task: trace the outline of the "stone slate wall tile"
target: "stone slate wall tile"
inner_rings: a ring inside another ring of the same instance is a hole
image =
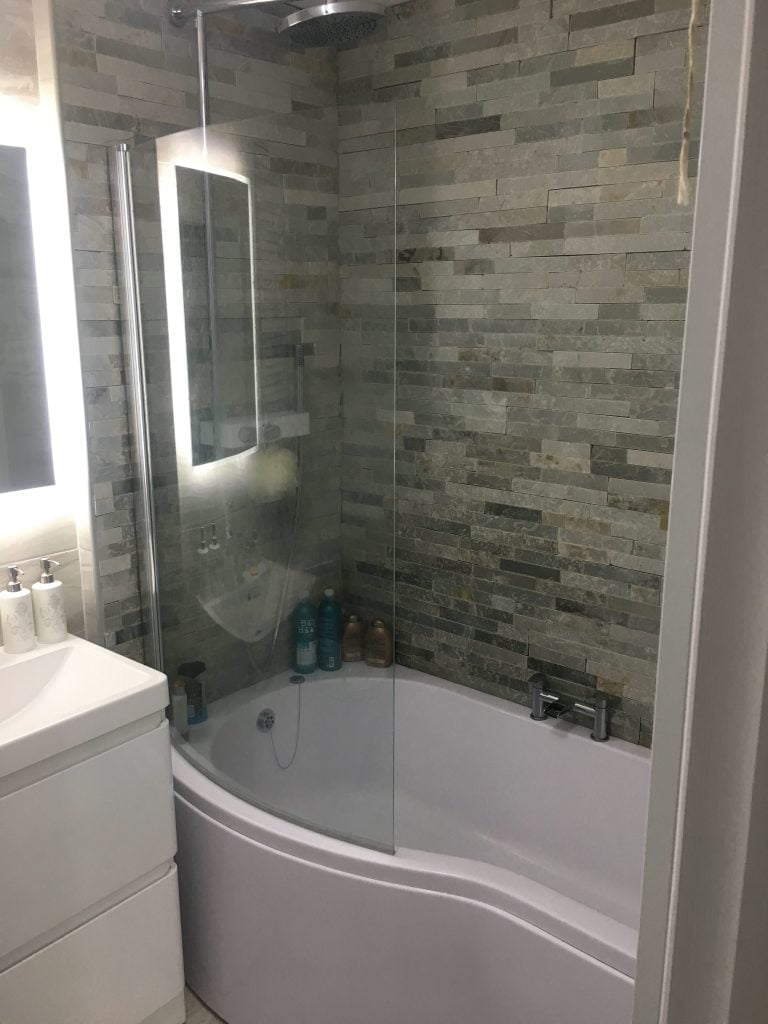
[[[355,557],[345,554],[345,589],[364,613],[391,605],[390,570],[396,564],[397,646],[399,661],[513,700],[523,700],[533,671],[545,671],[562,692],[585,698],[600,690],[610,695],[617,734],[650,744],[657,639],[691,224],[690,213],[675,207],[678,144],[685,98],[687,4],[662,0],[561,0],[502,4],[492,0],[416,0],[391,10],[384,34],[339,55],[340,80],[349,83],[366,64],[376,69],[367,88],[340,90],[340,122],[356,125],[356,138],[382,135],[375,123],[384,104],[397,118],[397,206],[363,161],[349,174],[346,154],[340,155],[341,267],[374,266],[395,282],[398,310],[396,360],[366,337],[365,323],[386,317],[372,276],[355,277],[354,327],[343,335],[359,371],[344,378],[345,432],[341,519],[354,531]],[[364,467],[378,477],[380,502],[361,520],[357,484]],[[395,494],[388,490],[392,387],[395,391]],[[454,26],[476,16],[478,40],[466,45]],[[707,27],[697,30],[697,67],[702,67]],[[387,430],[371,435],[371,410]],[[701,81],[693,108],[699,126]],[[408,85],[408,97],[387,92]],[[359,153],[375,151],[371,137]]]
[[[303,555],[344,590],[346,603],[368,615],[390,616],[396,598],[398,660],[511,700],[524,700],[531,673],[545,670],[562,692],[586,698],[597,688],[611,695],[616,731],[635,742],[650,743],[655,656],[690,238],[690,215],[675,206],[677,144],[684,105],[687,5],[676,0],[411,0],[390,10],[383,30],[323,61],[302,56],[223,18],[212,22],[211,98],[219,118],[255,116],[253,127],[269,138],[275,170],[303,219],[292,237],[306,240],[302,266],[284,267],[278,293],[295,293],[272,318],[276,352],[298,331],[307,302],[331,301],[310,333],[316,379],[311,528],[316,544],[303,539]],[[140,656],[143,631],[137,587],[135,487],[116,290],[105,145],[128,136],[152,137],[196,123],[195,39],[167,28],[164,9],[117,0],[57,0],[58,47],[76,251],[100,567],[109,642]],[[165,612],[178,623],[200,623],[176,593]],[[173,451],[160,447],[161,473],[172,481]],[[707,26],[697,30],[697,68],[703,67]],[[161,492],[169,514],[176,514],[171,486]],[[241,671],[221,649],[221,670]]]
[[[127,0],[56,0],[54,6],[74,244],[96,531],[96,558],[103,600],[106,644],[139,659],[144,657],[145,618],[140,600],[138,548],[142,525],[137,519],[135,452],[129,421],[106,146],[116,141],[150,139],[198,124],[198,87],[194,30],[170,28],[163,4],[136,4]],[[260,178],[266,194],[281,195],[281,206],[260,204],[261,248],[272,275],[259,298],[265,375],[276,384],[292,377],[294,347],[303,340],[306,363],[307,406],[313,419],[313,435],[305,447],[305,507],[296,556],[330,582],[339,585],[339,471],[340,425],[336,258],[337,157],[336,66],[332,54],[305,56],[277,41],[269,23],[244,29],[243,20],[209,19],[210,110],[215,123],[226,118],[243,118],[241,134],[267,141],[274,187]],[[243,684],[254,672],[245,650],[204,614],[197,599],[213,566],[196,557],[199,528],[179,501],[173,445],[165,317],[157,227],[157,191],[152,168],[136,156],[137,222],[142,237],[144,328],[155,405],[155,472],[164,586],[162,596],[169,664],[193,644],[205,650],[213,696]],[[263,545],[280,557],[286,540],[278,519],[288,520],[291,512],[280,503],[264,510],[231,507],[228,525],[216,519],[219,536],[238,572],[259,556],[251,538],[258,519]],[[257,665],[266,665],[264,649],[253,651]],[[227,525],[234,538],[225,546]]]

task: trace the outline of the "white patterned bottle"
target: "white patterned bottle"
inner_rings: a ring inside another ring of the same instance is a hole
[[[67,624],[63,598],[63,583],[54,579],[53,568],[58,568],[59,563],[49,558],[41,558],[40,563],[42,571],[40,581],[35,583],[32,588],[34,615],[38,641],[42,644],[50,644],[62,642],[67,639]]]
[[[0,594],[0,624],[5,652],[9,654],[22,654],[35,648],[35,633],[31,592],[22,586],[20,579],[23,573],[16,565],[8,566],[10,580],[5,591]]]

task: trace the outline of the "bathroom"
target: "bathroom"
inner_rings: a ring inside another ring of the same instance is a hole
[[[765,951],[765,726],[762,468],[764,461],[762,173],[768,156],[760,115],[768,15],[748,0],[300,0],[4,0],[0,44],[0,565],[14,567],[0,602],[0,866],[0,1023],[5,1024],[464,1024],[640,1024],[759,1020],[768,1000],[758,954]]]

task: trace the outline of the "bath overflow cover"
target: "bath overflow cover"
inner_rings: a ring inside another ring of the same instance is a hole
[[[269,732],[274,727],[276,715],[273,709],[268,708],[262,710],[259,714],[257,720],[257,729],[262,732]]]

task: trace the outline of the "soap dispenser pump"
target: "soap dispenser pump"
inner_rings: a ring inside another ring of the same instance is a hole
[[[67,623],[63,600],[63,583],[54,578],[53,568],[58,568],[59,563],[49,558],[45,557],[40,559],[40,565],[42,570],[40,580],[31,586],[37,637],[41,644],[50,644],[62,642],[67,639]]]
[[[35,648],[35,634],[32,604],[32,599],[29,589],[23,587],[20,578],[25,574],[15,565],[9,565],[8,569],[9,579],[6,590],[0,593],[0,622],[6,654],[22,654]]]

